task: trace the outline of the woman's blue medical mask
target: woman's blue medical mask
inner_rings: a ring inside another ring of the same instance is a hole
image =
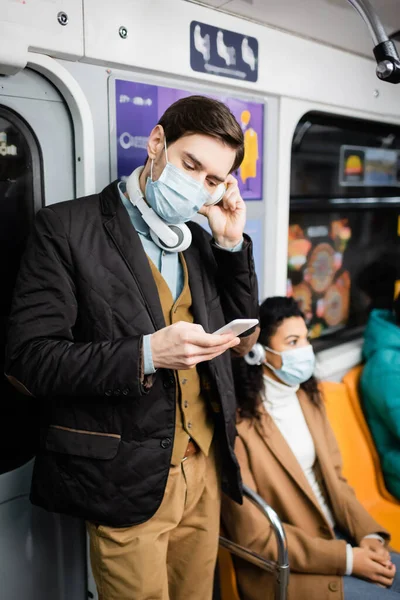
[[[145,196],[148,203],[161,219],[168,224],[175,225],[181,224],[188,221],[209,201],[212,196],[207,192],[202,183],[197,181],[185,173],[180,169],[168,162],[166,142],[165,143],[166,164],[158,180],[153,181],[153,165],[154,161],[151,162],[151,170],[150,177],[147,178],[145,189]]]
[[[280,352],[275,351],[268,347],[265,348],[274,354],[281,356],[282,362],[281,368],[277,369],[267,362],[265,363],[275,374],[282,382],[290,386],[295,386],[305,382],[313,375],[315,367],[315,355],[311,344],[291,350]]]

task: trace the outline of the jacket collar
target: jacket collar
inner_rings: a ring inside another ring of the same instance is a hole
[[[129,215],[131,221],[135,229],[138,233],[147,237],[148,239],[150,236],[149,231],[149,227],[143,218],[139,210],[128,198],[125,194],[126,192],[126,184],[123,182],[119,182],[117,188],[118,186],[119,195],[122,202]]]
[[[204,267],[203,263],[204,259],[200,250],[202,244],[204,244],[204,238],[198,240],[198,225],[190,222],[186,224],[192,232],[192,242],[188,249],[183,252],[189,272],[189,282],[192,298],[192,310],[194,318],[194,322],[202,325],[207,332],[208,329],[208,316],[206,300],[204,292],[204,286],[203,277]]]
[[[259,409],[260,419],[255,420],[255,426],[263,441],[275,456],[283,467],[305,495],[318,511],[328,526],[330,526],[300,465],[279,429],[271,417],[267,413],[263,404],[260,404]],[[303,391],[299,390],[297,393],[303,413],[315,445],[316,456],[319,462],[323,474],[325,479],[327,474],[325,466],[329,459],[323,449],[323,432],[316,427],[315,408],[311,403]],[[333,505],[335,515],[336,505]],[[329,495],[331,491],[328,485]]]
[[[103,218],[103,226],[113,242],[138,286],[153,323],[155,330],[165,327],[165,323],[157,289],[146,254],[139,236],[132,225],[128,214],[121,200],[117,180],[105,188],[100,195],[100,201]],[[193,238],[191,246],[184,252],[189,274],[189,282],[192,298],[192,309],[195,322],[201,324],[207,331],[208,323],[208,315],[204,291],[202,259],[200,245],[204,242],[204,238],[198,234],[198,227],[193,223],[188,223]]]
[[[141,241],[131,222],[128,214],[120,198],[117,180],[106,187],[100,195],[100,200],[103,217],[103,225],[137,284],[143,299],[144,304],[149,312],[155,330],[165,327],[165,323],[157,289],[146,254]]]
[[[105,188],[102,191],[99,195],[102,215],[106,217],[108,216],[110,217],[116,214],[117,207],[120,202],[118,187],[119,181],[114,181]]]

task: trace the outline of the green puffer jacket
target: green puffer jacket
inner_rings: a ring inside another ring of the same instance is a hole
[[[400,327],[396,323],[394,314],[388,310],[372,310],[365,333],[363,353],[366,362],[361,379],[362,400],[366,417],[379,454],[387,489],[400,500]]]

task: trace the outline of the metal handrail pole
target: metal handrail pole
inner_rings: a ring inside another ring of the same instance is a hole
[[[389,39],[379,18],[369,0],[347,0],[360,15],[366,24],[371,34],[375,46],[383,42],[385,42]]]
[[[290,572],[289,565],[287,539],[281,522],[277,514],[261,497],[261,496],[245,485],[243,485],[243,495],[247,498],[267,517],[272,527],[277,542],[278,552],[277,570],[276,574],[275,589],[275,596],[276,600],[286,600],[289,580],[289,574]]]

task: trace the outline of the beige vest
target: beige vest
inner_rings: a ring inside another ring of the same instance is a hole
[[[192,369],[175,371],[176,387],[176,421],[175,436],[171,464],[179,465],[183,457],[190,437],[194,440],[204,454],[208,455],[214,432],[214,421],[211,408],[207,404],[201,393],[200,377],[196,368]],[[179,253],[184,275],[184,283],[182,292],[175,302],[167,283],[152,261],[148,258],[151,269],[158,291],[166,326],[182,321],[193,323],[192,306],[192,299],[189,284],[189,278],[187,266],[183,254]]]

